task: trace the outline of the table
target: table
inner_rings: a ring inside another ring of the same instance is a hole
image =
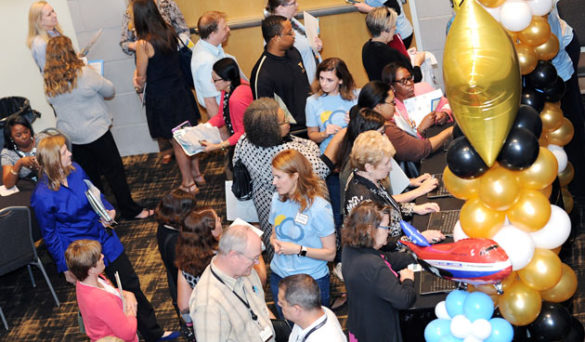
[[[36,219],[34,212],[30,206],[30,199],[35,188],[36,183],[30,180],[24,179],[20,179],[17,184],[19,192],[8,196],[0,196],[0,208],[4,208],[10,206],[25,206],[29,207],[31,214],[31,218],[33,241],[39,241],[42,237],[39,226]],[[0,181],[1,184],[1,178]]]

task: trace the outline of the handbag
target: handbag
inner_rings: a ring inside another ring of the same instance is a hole
[[[189,47],[181,38],[177,36],[180,43],[179,46],[180,47],[178,51],[180,60],[180,65],[183,76],[186,84],[190,89],[194,89],[194,82],[191,70],[191,65],[192,51]]]
[[[246,167],[239,158],[234,164],[233,168],[233,181],[231,189],[234,195],[240,200],[248,200],[252,198],[252,181],[249,173]]]

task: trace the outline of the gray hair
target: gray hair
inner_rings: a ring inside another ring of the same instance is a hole
[[[321,307],[321,299],[319,286],[315,280],[310,276],[306,274],[296,274],[283,278],[279,283],[279,291],[281,290],[285,292],[284,297],[286,301],[289,305],[298,305],[305,310],[314,310]]]
[[[376,7],[376,8],[367,14],[366,19],[366,24],[367,28],[370,33],[374,38],[380,36],[384,32],[390,32],[391,28],[396,24],[397,18],[397,14],[394,10],[389,8],[385,6]]]
[[[224,231],[220,239],[218,247],[218,253],[221,255],[226,255],[233,251],[241,253],[245,252],[248,241],[248,233],[251,229],[249,227],[238,225],[230,227]]]

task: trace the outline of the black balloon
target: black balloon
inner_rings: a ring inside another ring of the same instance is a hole
[[[523,128],[513,128],[510,132],[501,150],[497,160],[504,167],[511,170],[522,170],[529,167],[537,159],[539,152],[539,146],[538,139],[529,131]]]
[[[447,153],[447,163],[450,170],[457,176],[463,178],[474,178],[480,176],[488,170],[487,166],[465,137],[460,137],[453,140],[449,146]]]
[[[560,304],[544,302],[540,314],[536,319],[528,328],[531,336],[534,341],[545,341],[564,340],[563,338],[571,328],[572,324],[572,317],[567,309]]]
[[[520,105],[517,114],[516,118],[513,125],[513,128],[523,128],[533,133],[536,137],[540,137],[542,130],[542,121],[538,112],[533,108],[527,105]]]
[[[550,61],[546,61],[540,60],[537,65],[535,69],[525,77],[528,85],[534,88],[542,89],[553,85],[558,75],[555,67]]]
[[[521,103],[529,106],[535,109],[539,114],[544,107],[545,101],[545,95],[533,89],[524,88],[522,94]]]
[[[563,337],[563,342],[580,342],[585,341],[585,330],[582,324],[577,318],[573,317],[572,318],[571,327],[564,338]]]
[[[455,139],[459,137],[464,136],[464,135],[461,129],[457,123],[456,122],[453,126],[452,136],[454,140]]]
[[[556,102],[561,100],[565,93],[565,84],[561,77],[557,77],[555,81],[551,86],[543,88],[542,90],[545,96],[547,102]]]

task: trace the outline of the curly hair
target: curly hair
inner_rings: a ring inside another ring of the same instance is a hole
[[[356,205],[345,219],[342,230],[342,245],[347,246],[361,248],[370,248],[374,246],[374,236],[375,230],[381,223],[384,215],[391,215],[392,208],[388,206],[384,206],[371,200],[365,200]]]
[[[396,150],[386,135],[383,135],[375,131],[365,131],[367,132],[360,133],[354,143],[350,156],[350,160],[352,168],[355,168],[361,171],[365,171],[366,164],[369,164],[375,167],[381,163],[384,158],[391,158],[396,154]]]
[[[204,209],[199,211],[193,210],[184,217],[181,226],[181,231],[178,238],[176,246],[176,251],[175,264],[177,268],[185,271],[193,275],[200,275],[209,264],[214,255],[217,248],[217,241],[211,232],[215,228],[217,215],[213,209]]]
[[[27,128],[30,132],[31,139],[34,136],[34,132],[33,128],[31,124],[24,116],[13,114],[6,119],[5,124],[3,131],[4,139],[4,148],[11,150],[17,150],[18,148],[15,143],[12,136],[12,128],[17,125],[21,125]]]
[[[291,200],[299,204],[301,212],[311,205],[316,197],[321,197],[325,198],[327,193],[326,187],[324,183],[313,171],[311,163],[298,151],[293,149],[289,149],[280,152],[272,159],[272,167],[291,176],[296,173],[298,174],[297,185],[292,195],[285,194],[280,196],[281,201]]]
[[[279,108],[278,104],[275,100],[268,98],[261,98],[252,102],[248,107],[245,112],[243,121],[247,139],[249,139],[252,144],[262,147],[271,147],[280,144],[282,141],[278,119],[278,112]]]
[[[344,100],[351,101],[357,96],[353,93],[356,88],[354,80],[344,61],[339,58],[334,57],[323,60],[317,67],[316,74],[316,78],[312,85],[312,90],[314,94],[322,95],[323,91],[321,88],[319,80],[320,73],[324,71],[334,71],[337,78],[343,82],[339,86],[339,93]]]
[[[44,84],[45,92],[48,97],[54,97],[58,95],[71,92],[76,86],[77,77],[81,74],[82,69],[85,65],[83,61],[79,59],[73,48],[71,41],[67,36],[57,36],[48,41],[46,49],[46,60],[44,72]]]
[[[180,189],[175,189],[162,198],[155,211],[155,217],[158,223],[179,226],[181,223],[184,216],[196,207],[196,200],[194,195]]]
[[[360,108],[356,105],[351,108],[350,113],[350,120],[345,135],[342,140],[335,159],[337,167],[344,168],[349,161],[349,157],[355,140],[360,133],[372,130],[376,130],[384,126],[385,120],[383,116],[374,110],[367,108]]]

